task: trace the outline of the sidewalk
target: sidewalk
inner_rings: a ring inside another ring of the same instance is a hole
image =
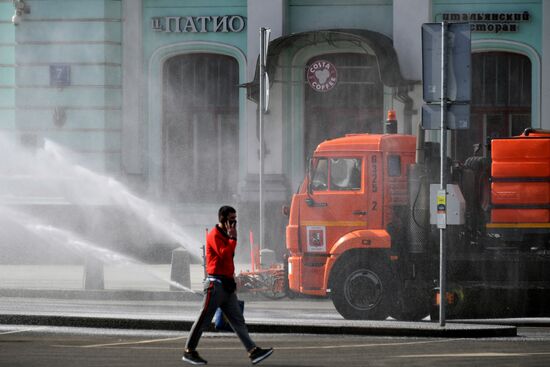
[[[84,267],[80,265],[0,265],[0,289],[41,290],[82,290],[83,284]],[[170,291],[170,264],[154,265],[139,265],[130,264],[126,265],[104,265],[104,282],[105,290],[128,290],[151,291]],[[200,290],[202,286],[203,270],[202,265],[196,264],[190,264],[191,290]]]
[[[201,306],[202,298],[202,266],[191,265],[191,289],[197,293],[169,290],[170,265],[124,266],[106,266],[104,270],[105,290],[82,290],[82,267],[76,266],[0,266],[0,324],[48,325],[111,328],[189,330]],[[449,322],[444,328],[433,322],[399,322],[394,320],[378,321],[360,321],[344,320],[335,310],[330,300],[313,298],[284,299],[272,301],[258,295],[239,293],[239,298],[245,299],[245,315],[250,332],[277,333],[352,334],[365,335],[443,337],[497,337],[518,335],[515,326]]]

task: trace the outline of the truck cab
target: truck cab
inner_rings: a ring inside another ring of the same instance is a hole
[[[308,174],[291,204],[286,246],[290,253],[289,260],[289,290],[304,294],[320,296],[330,295],[338,311],[346,318],[384,319],[389,315],[388,307],[395,289],[392,262],[398,260],[400,253],[397,229],[404,228],[404,217],[409,200],[407,185],[407,169],[415,160],[415,136],[388,134],[355,134],[323,142],[318,146],[310,160]]]

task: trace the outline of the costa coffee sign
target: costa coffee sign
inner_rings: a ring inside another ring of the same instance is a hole
[[[313,90],[320,92],[325,92],[329,91],[335,87],[337,83],[337,70],[335,66],[331,62],[324,60],[318,60],[309,65],[307,69],[306,76],[308,83]]]

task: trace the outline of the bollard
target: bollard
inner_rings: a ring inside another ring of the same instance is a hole
[[[83,288],[86,290],[104,290],[104,271],[103,264],[100,260],[91,257],[87,257],[84,264],[83,279]]]
[[[190,258],[188,253],[184,248],[179,248],[172,251],[171,271],[170,280],[179,283],[185,287],[190,288],[191,287],[190,274]],[[170,290],[175,291],[181,291],[181,289],[171,284],[170,286]]]

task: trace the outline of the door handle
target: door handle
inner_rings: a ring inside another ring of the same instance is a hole
[[[353,211],[353,214],[356,215],[367,215],[367,211],[355,210],[357,211]]]
[[[311,198],[307,198],[305,201],[308,206],[311,207],[325,207],[329,205],[325,202],[316,202]]]

